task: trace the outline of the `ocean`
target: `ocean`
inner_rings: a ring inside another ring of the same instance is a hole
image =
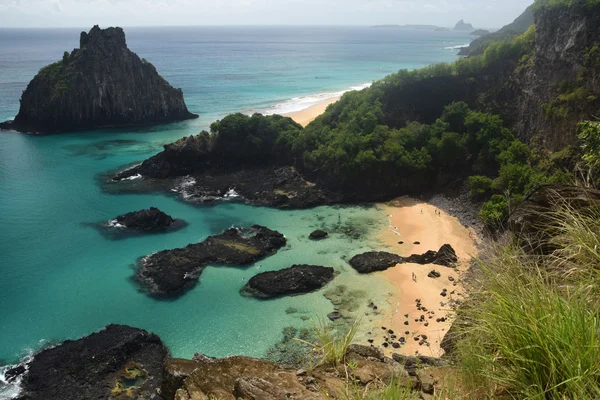
[[[415,68],[456,59],[456,47],[470,42],[465,32],[436,32],[406,29],[378,29],[363,27],[189,27],[181,28],[124,28],[129,48],[155,65],[159,73],[174,86],[182,88],[189,111],[200,114],[200,119],[140,129],[82,132],[38,137],[9,132],[0,133],[0,399],[12,397],[18,389],[6,384],[2,372],[11,364],[44,347],[89,334],[110,323],[128,324],[158,333],[175,357],[190,357],[197,352],[219,357],[236,354],[260,357],[282,337],[282,329],[288,326],[304,326],[334,309],[321,292],[261,302],[238,294],[245,281],[259,271],[279,269],[302,263],[331,266],[341,273],[325,290],[341,285],[361,292],[366,300],[385,302],[387,289],[382,281],[372,277],[358,276],[344,261],[355,254],[378,246],[376,234],[387,222],[380,208],[370,205],[316,208],[312,210],[282,211],[229,202],[206,207],[195,206],[165,194],[126,195],[105,193],[100,182],[104,173],[157,154],[164,144],[208,128],[211,122],[231,112],[285,113],[298,110],[353,88],[358,89],[401,68]],[[288,247],[248,268],[208,267],[195,288],[176,300],[155,300],[143,293],[132,278],[137,259],[156,251],[184,246],[233,226],[245,226],[258,223],[286,234]],[[61,58],[64,51],[78,47],[80,29],[0,29],[0,120],[12,119],[18,111],[20,94],[40,68]],[[154,206],[189,223],[184,229],[173,233],[116,240],[101,235],[93,225],[127,212]],[[317,227],[332,231],[331,238],[317,243],[308,240],[308,234]]]

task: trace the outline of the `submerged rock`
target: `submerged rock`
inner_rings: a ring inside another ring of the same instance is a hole
[[[149,209],[132,212],[119,216],[110,221],[114,225],[118,224],[122,227],[144,231],[158,231],[165,230],[175,224],[176,220],[165,213],[154,207],[150,207]]]
[[[74,49],[71,53],[65,52],[62,59],[41,69],[28,85],[21,98],[20,110],[14,120],[0,124],[0,129],[8,129],[36,133],[53,133],[128,126],[137,126],[176,121],[199,117],[190,113],[186,107],[181,89],[175,89],[163,78],[157,72],[154,66],[128,49],[123,30],[117,27],[104,29],[94,26],[88,33],[82,32],[80,38],[80,49]]]
[[[360,273],[368,273],[385,270],[396,265],[404,262],[404,258],[398,255],[386,252],[367,252],[354,256],[349,262],[349,264]]]
[[[162,382],[162,366],[168,355],[168,351],[161,341],[159,337],[144,330],[121,325],[109,325],[103,330],[75,341],[66,341],[60,345],[40,352],[26,365],[27,371],[22,377],[22,392],[19,399],[67,400],[90,399],[157,399],[157,392]]]
[[[206,265],[210,264],[243,266],[248,265],[278,250],[286,244],[286,238],[280,233],[255,224],[251,229],[243,229],[231,228],[218,235],[209,237],[201,243],[191,244],[183,248],[162,251],[142,258],[136,275],[138,279],[153,295],[166,296],[176,296],[191,288],[196,284],[201,273]]]
[[[314,240],[319,240],[324,239],[328,237],[328,233],[322,230],[315,230],[309,235],[309,239]]]
[[[251,278],[248,282],[241,290],[242,294],[264,299],[282,296],[308,293],[320,289],[334,279],[334,269],[328,267],[309,265],[293,265],[292,267],[277,271],[270,271],[258,274]]]

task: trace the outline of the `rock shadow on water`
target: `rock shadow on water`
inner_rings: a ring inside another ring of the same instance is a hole
[[[161,150],[159,145],[153,143],[131,139],[114,139],[112,140],[105,140],[96,142],[81,144],[73,144],[64,146],[62,147],[74,156],[85,156],[92,157],[95,159],[100,160],[117,155],[115,154],[122,155],[123,153],[144,155]]]

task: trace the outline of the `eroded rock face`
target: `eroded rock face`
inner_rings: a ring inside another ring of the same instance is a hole
[[[251,278],[248,282],[241,290],[242,294],[264,299],[290,295],[294,295],[308,293],[320,289],[328,283],[334,278],[334,268],[310,265],[293,265],[292,267],[277,271],[271,271],[258,274]]]
[[[27,366],[28,372],[23,375],[22,382],[23,391],[19,399],[44,400],[117,399],[159,399],[157,392],[162,382],[162,366],[168,355],[168,351],[158,336],[140,329],[119,325],[110,325],[99,332],[75,341],[65,341],[62,345],[39,352]]]
[[[191,244],[183,248],[162,251],[142,258],[136,275],[141,284],[145,286],[152,295],[165,296],[177,296],[194,286],[205,266],[209,264],[246,266],[278,250],[286,244],[286,238],[280,233],[255,224],[251,229],[243,229],[231,228],[218,235],[209,237],[201,243]]]
[[[197,357],[192,361],[176,359],[168,360],[165,364],[165,383],[161,391],[165,399],[186,400],[217,398],[221,400],[322,400],[336,398],[344,398],[345,372],[341,366],[337,369],[327,366],[320,366],[309,372],[285,367],[268,361],[244,357],[235,356],[221,359],[211,359],[207,357]],[[357,384],[375,386],[380,383],[389,383],[393,378],[406,380],[407,374],[402,366],[390,359],[385,359],[380,351],[368,349],[363,346],[354,346],[348,349],[347,358],[356,364],[355,373]]]
[[[41,133],[53,133],[116,127],[137,126],[176,121],[199,117],[189,112],[185,104],[182,91],[174,88],[158,74],[154,66],[128,49],[123,30],[119,27],[103,29],[95,26],[87,33],[81,32],[80,48],[65,54],[62,60],[42,68],[23,92],[19,113],[14,120],[0,125],[0,129],[12,129],[24,132]]]
[[[150,207],[149,209],[132,212],[119,216],[110,221],[115,221],[120,225],[130,229],[135,229],[143,231],[158,231],[165,230],[172,226],[176,221],[170,216],[154,207]]]
[[[349,264],[360,273],[368,273],[385,270],[396,265],[404,262],[404,258],[398,255],[386,252],[367,252],[354,256],[349,262]]]
[[[538,187],[527,194],[521,204],[517,206],[509,218],[509,228],[524,249],[530,252],[541,254],[548,254],[557,249],[557,245],[552,240],[558,233],[557,229],[559,222],[553,212],[562,207],[569,207],[571,212],[586,212],[597,210],[600,206],[600,191],[578,187],[547,186],[547,185]]]

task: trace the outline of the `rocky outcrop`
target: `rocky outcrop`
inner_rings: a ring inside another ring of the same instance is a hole
[[[414,254],[408,257],[404,257],[394,254],[386,252],[368,252],[356,255],[348,262],[352,267],[360,273],[369,273],[377,271],[382,271],[392,267],[398,264],[410,263],[423,264],[421,265],[433,264],[451,267],[458,261],[455,251],[449,244],[445,244],[437,251],[428,251],[422,254]]]
[[[19,399],[44,400],[116,399],[157,399],[157,391],[162,383],[162,366],[168,355],[168,351],[162,343],[159,337],[143,330],[120,325],[110,325],[99,332],[75,341],[66,341],[60,345],[40,352],[25,366],[27,372],[22,375],[22,392]]]
[[[396,265],[404,262],[404,258],[395,254],[384,252],[366,252],[355,256],[350,259],[349,264],[358,272],[362,274],[385,270]]]
[[[150,207],[149,209],[132,212],[118,216],[110,221],[109,225],[144,231],[163,231],[173,226],[177,222],[173,218],[155,207]]]
[[[428,251],[422,254],[414,254],[405,259],[405,262],[425,265],[430,264],[443,265],[441,266],[452,267],[458,260],[457,255],[451,245],[445,244],[437,251]]]
[[[150,294],[158,296],[176,296],[195,286],[205,266],[209,264],[214,265],[227,265],[246,266],[278,250],[286,244],[286,238],[280,233],[259,225],[255,225],[249,229],[231,228],[218,235],[209,237],[201,243],[191,244],[183,248],[167,250],[152,254],[141,259],[136,275],[139,282],[148,289]]]
[[[181,198],[188,202],[203,204],[208,204],[220,201],[243,201],[254,205],[273,207],[281,209],[303,209],[317,206],[342,202],[344,198],[343,194],[323,188],[308,181],[293,167],[264,166],[238,169],[213,167],[201,173],[193,173],[178,179],[159,178],[155,179],[149,179],[144,175],[143,180],[129,181],[123,178],[123,173],[116,175],[113,182],[106,184],[106,189],[120,193],[132,193],[162,190],[181,193]],[[124,173],[133,176],[139,173],[139,169],[135,168]],[[171,161],[168,165],[175,165]]]
[[[9,129],[34,133],[53,133],[119,127],[139,126],[183,120],[198,117],[189,112],[185,104],[182,91],[174,88],[158,74],[154,66],[128,49],[123,30],[119,27],[103,29],[95,26],[87,33],[81,32],[80,49],[74,49],[71,53],[65,52],[62,60],[42,68],[29,84],[23,93],[19,112],[13,121],[0,124],[0,129]]]
[[[320,289],[334,279],[334,268],[310,265],[293,265],[292,267],[277,271],[270,271],[258,274],[251,278],[248,282],[241,290],[242,294],[264,299],[290,295],[294,295],[308,293]]]
[[[324,239],[328,237],[328,233],[322,230],[315,230],[309,235],[309,239],[314,240],[319,240]]]
[[[198,355],[192,360],[171,359],[166,362],[164,372],[165,377],[161,393],[165,400],[184,400],[217,398],[221,400],[287,400],[291,399],[314,400],[337,399],[347,398],[345,381],[346,374],[342,366],[336,368],[329,365],[322,365],[308,371],[285,367],[268,361],[238,356],[216,359]],[[357,367],[352,371],[357,385],[364,386],[370,384],[372,388],[382,383],[387,384],[393,379],[412,382],[401,365],[383,356],[380,351],[367,347],[354,345],[349,348],[345,357]]]
[[[553,238],[560,234],[559,226],[561,221],[554,211],[561,209],[573,213],[593,213],[600,208],[600,191],[578,187],[543,186],[534,189],[526,195],[521,204],[516,207],[509,217],[509,228],[518,240],[520,246],[529,252],[540,254],[549,254],[558,248]]]

